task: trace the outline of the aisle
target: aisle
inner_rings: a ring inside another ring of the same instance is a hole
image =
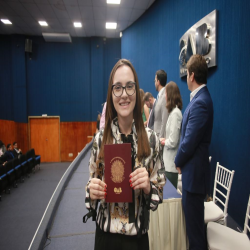
[[[83,224],[82,219],[83,215],[87,214],[87,210],[85,207],[85,186],[88,180],[89,176],[88,164],[90,152],[90,150],[83,159],[79,166],[73,174],[65,190],[56,213],[52,227],[49,233],[50,240],[47,240],[46,245],[46,250],[54,250],[58,249],[62,250],[66,249],[83,250],[90,250],[94,249],[95,222],[93,222],[91,218],[86,224]]]
[[[40,169],[34,174],[32,174],[30,178],[26,178],[24,183],[20,183],[17,189],[13,188],[12,187],[11,194],[3,194],[0,204],[0,250],[27,250],[34,235],[34,233],[38,226],[42,216],[49,201],[59,181],[70,164],[68,161],[64,163],[45,163],[41,164]]]

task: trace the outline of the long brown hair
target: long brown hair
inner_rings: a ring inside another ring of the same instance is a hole
[[[171,81],[166,85],[165,90],[166,88],[167,102],[166,107],[169,113],[176,107],[176,104],[181,111],[182,109],[182,100],[181,96],[180,91],[176,83],[172,81]]]
[[[145,94],[143,90],[144,89],[140,89],[141,105],[143,106],[141,108],[143,114],[144,106],[144,96]]]
[[[100,151],[98,158],[100,159],[104,159],[104,145],[113,144],[113,137],[111,129],[111,125],[112,121],[117,115],[117,113],[114,107],[112,96],[112,88],[114,76],[118,68],[125,65],[129,67],[132,71],[135,79],[136,87],[136,101],[135,106],[133,112],[133,116],[135,124],[138,140],[138,146],[137,155],[139,162],[144,158],[148,157],[150,154],[150,149],[148,139],[144,125],[141,113],[142,108],[141,104],[142,104],[140,95],[138,78],[135,70],[132,64],[129,60],[124,59],[120,59],[115,65],[112,70],[110,75],[109,82],[107,97],[107,101],[105,119],[105,125],[103,139]]]

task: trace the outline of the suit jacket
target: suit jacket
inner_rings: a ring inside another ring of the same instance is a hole
[[[9,161],[15,158],[15,157],[12,151],[6,151],[4,155],[5,159],[8,161]]]
[[[165,87],[160,91],[158,99],[156,102],[154,112],[154,130],[160,138],[165,138],[165,130],[168,117],[168,112],[166,108],[166,102],[165,91]]]
[[[176,106],[170,113],[167,121],[165,135],[166,140],[165,141],[165,145],[163,151],[163,157],[165,168],[165,170],[169,172],[178,173],[177,169],[176,169],[174,161],[176,156],[180,140],[181,131],[182,115],[181,110]]]
[[[182,188],[190,192],[195,193],[206,194],[209,190],[210,174],[209,151],[209,147],[211,140],[213,124],[213,103],[208,90],[206,86],[199,90],[187,107],[183,115],[181,137],[179,148],[175,160],[176,166],[181,168],[182,174]]]
[[[17,157],[23,153],[20,152],[18,153],[14,148],[12,152],[15,158],[19,158]]]

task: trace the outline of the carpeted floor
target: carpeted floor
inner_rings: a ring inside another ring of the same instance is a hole
[[[11,194],[2,194],[2,200],[0,203],[0,250],[27,250],[46,208],[49,201],[57,185],[70,163],[66,162],[67,163],[44,163],[40,165],[40,170],[36,170],[35,174],[31,174],[31,178],[26,178],[24,183],[20,183],[17,188],[12,188]]]
[[[88,211],[85,206],[85,186],[87,183],[89,176],[89,171],[88,164],[90,156],[90,149],[83,159],[78,167],[73,174],[64,192],[61,200],[55,215],[53,223],[49,232],[49,240],[47,240],[45,250],[64,250],[68,249],[81,250],[94,250],[95,227],[95,223],[90,218],[85,225],[82,221],[83,215],[85,215]]]

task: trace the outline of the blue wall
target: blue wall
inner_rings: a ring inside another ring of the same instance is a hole
[[[189,101],[190,95],[186,82],[186,78],[180,79],[179,74],[179,40],[184,33],[198,21],[215,9],[218,9],[217,56],[217,67],[209,69],[208,87],[214,103],[214,124],[212,141],[209,154],[213,157],[211,167],[212,172],[211,193],[212,193],[215,169],[217,161],[229,169],[235,171],[229,203],[229,214],[243,227],[248,198],[250,193],[249,179],[250,175],[250,131],[249,127],[250,121],[250,86],[249,81],[250,63],[249,59],[250,49],[248,45],[250,21],[249,17],[250,9],[250,4],[249,0],[236,1],[232,0],[213,0],[205,1],[195,0],[191,1],[185,0],[157,0],[146,13],[123,33],[122,42],[122,57],[130,59],[134,65],[139,77],[140,87],[156,96],[154,81],[155,72],[159,69],[164,69],[168,75],[168,81],[175,81],[179,87],[183,98],[184,110]]]
[[[5,108],[0,113],[0,119],[11,120],[18,122],[27,122],[27,116],[40,116],[44,114],[60,116],[61,121],[95,121],[98,113],[102,111],[102,104],[106,99],[109,73],[117,60],[121,58],[121,39],[106,39],[104,42],[103,38],[72,38],[72,43],[46,43],[42,37],[29,37],[33,43],[33,53],[31,59],[24,53],[25,36],[18,36],[0,36],[0,64],[1,68],[0,81],[0,105]]]
[[[0,116],[7,120],[12,120],[13,115],[12,112],[12,105],[13,101],[12,96],[11,72],[11,66],[10,68],[11,62],[11,46],[10,37],[4,37],[0,36],[0,88],[0,108],[1,106]]]

